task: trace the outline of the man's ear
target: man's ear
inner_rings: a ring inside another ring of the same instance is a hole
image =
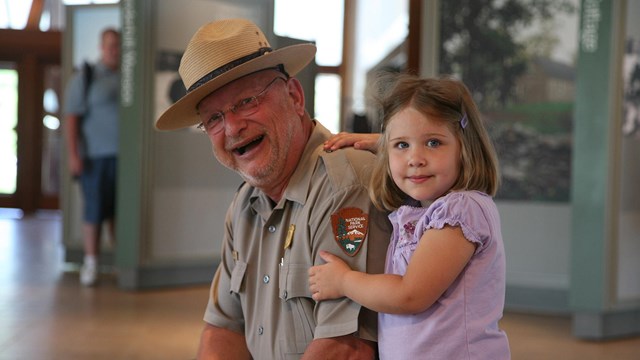
[[[303,89],[301,84],[298,79],[294,78],[290,78],[287,83],[288,92],[295,105],[296,111],[300,116],[304,115],[305,111],[305,97]]]

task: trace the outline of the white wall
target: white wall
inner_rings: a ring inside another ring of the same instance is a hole
[[[207,137],[195,128],[178,131],[154,133],[152,149],[153,158],[150,216],[148,227],[148,236],[151,241],[144,255],[148,261],[165,263],[175,261],[214,261],[219,257],[226,210],[235,192],[242,180],[238,175],[220,165],[214,157]],[[272,21],[272,5],[268,0],[257,4],[251,1],[159,0],[157,4],[156,35],[156,52],[182,53],[191,37],[203,24],[223,18],[240,17],[251,19],[266,32]],[[155,75],[155,115],[153,121],[171,104],[166,88],[177,75],[176,71],[157,71]]]
[[[536,288],[569,290],[570,282],[570,246],[571,208],[570,204],[498,202],[498,207],[501,217],[502,232],[506,255],[507,269],[507,285]]]
[[[73,65],[78,66],[84,61],[95,62],[99,60],[100,54],[100,37],[102,30],[108,27],[120,28],[120,11],[118,5],[105,5],[103,6],[79,6],[73,7],[72,27],[73,31]]]

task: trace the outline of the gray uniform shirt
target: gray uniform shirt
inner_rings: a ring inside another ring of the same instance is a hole
[[[221,262],[214,278],[204,320],[210,324],[244,334],[253,359],[295,359],[300,357],[313,339],[341,336],[352,334],[368,340],[376,340],[377,330],[376,314],[345,298],[317,303],[312,299],[308,286],[308,268],[324,262],[319,256],[319,250],[327,250],[346,260],[353,269],[375,273],[383,272],[385,254],[390,236],[390,226],[386,214],[375,209],[368,197],[367,186],[374,158],[371,153],[350,148],[327,153],[322,150],[322,143],[331,135],[321,124],[317,123],[298,166],[289,183],[281,201],[274,205],[263,192],[246,184],[241,187],[234,199],[227,214]],[[366,232],[364,239],[357,236]]]
[[[117,156],[118,150],[119,115],[119,92],[120,78],[119,73],[108,69],[100,62],[92,66],[93,70],[92,80],[85,97],[84,91],[85,87],[83,74],[80,70],[71,78],[65,93],[64,111],[66,115],[72,114],[83,116],[81,124],[83,151],[83,157],[94,158],[112,156]]]

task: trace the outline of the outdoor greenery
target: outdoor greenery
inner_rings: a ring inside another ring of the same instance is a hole
[[[502,182],[497,198],[505,200],[566,202],[570,200],[573,103],[550,98],[534,103],[528,102],[529,94],[518,94],[516,87],[532,69],[533,58],[550,59],[559,42],[555,21],[568,16],[577,16],[577,2],[568,0],[448,0],[441,3],[440,73],[453,75],[459,78],[468,86],[483,115],[496,148],[501,168]]]
[[[454,74],[463,80],[472,92],[480,107],[484,109],[490,109],[506,105],[513,99],[514,89],[517,79],[525,73],[529,59],[535,55],[547,55],[557,42],[552,31],[546,23],[555,16],[562,13],[571,14],[575,12],[574,2],[567,0],[449,0],[441,2],[441,22],[440,61],[439,68],[441,73]],[[518,39],[523,29],[530,29],[534,23],[540,24],[539,31],[529,36],[530,41],[525,42]]]

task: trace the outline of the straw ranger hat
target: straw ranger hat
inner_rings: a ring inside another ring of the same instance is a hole
[[[316,48],[312,43],[295,45],[273,50],[262,32],[253,22],[243,19],[228,19],[209,23],[201,27],[192,37],[182,57],[179,69],[179,73],[187,90],[187,94],[167,109],[156,122],[156,128],[160,130],[174,130],[194,125],[200,122],[196,108],[197,104],[206,96],[230,82],[257,71],[282,64],[287,72],[293,76],[306,66],[315,56]]]

